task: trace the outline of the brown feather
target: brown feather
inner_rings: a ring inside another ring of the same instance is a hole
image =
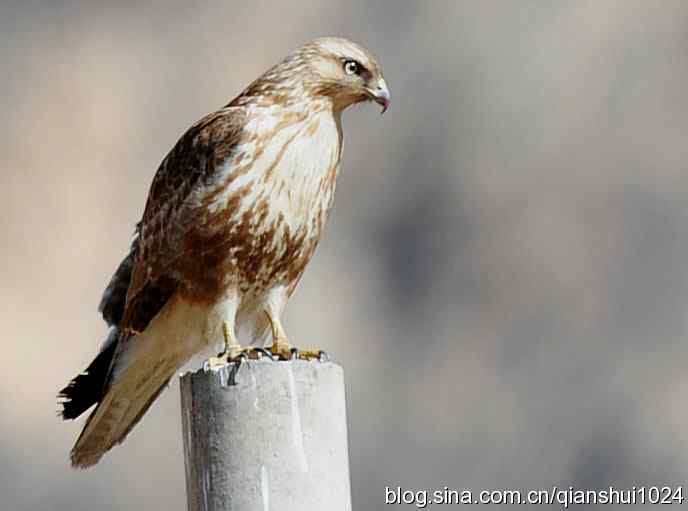
[[[141,332],[169,300],[180,284],[179,272],[175,265],[182,251],[184,237],[191,231],[204,223],[204,212],[185,204],[192,192],[200,185],[213,179],[218,166],[225,162],[240,139],[245,116],[244,109],[226,108],[208,115],[192,126],[181,138],[163,161],[152,183],[143,217],[139,226],[139,249],[135,258],[121,327],[124,331]]]

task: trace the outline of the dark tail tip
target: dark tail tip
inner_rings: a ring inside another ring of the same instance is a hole
[[[57,413],[64,419],[75,419],[99,401],[103,395],[111,364],[117,344],[109,339],[103,350],[98,354],[85,371],[70,381],[68,385],[59,392],[58,399],[63,409]]]

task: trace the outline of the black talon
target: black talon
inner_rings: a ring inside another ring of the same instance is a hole
[[[228,385],[233,386],[237,385],[236,376],[242,363],[243,362],[248,361],[248,357],[246,353],[242,351],[236,358],[233,364],[228,377]]]
[[[295,347],[292,347],[290,350],[290,360],[298,360],[299,356],[299,349]]]
[[[254,351],[259,353],[267,357],[272,361],[276,361],[272,353],[268,350],[262,347],[256,347],[255,346]]]
[[[324,350],[320,350],[318,353],[318,360],[321,362],[329,362],[330,360],[329,356]]]

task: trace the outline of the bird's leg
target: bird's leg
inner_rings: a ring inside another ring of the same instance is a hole
[[[224,321],[222,325],[224,344],[224,350],[216,357],[212,357],[208,359],[208,366],[212,369],[223,366],[235,361],[244,353],[250,350],[250,348],[242,348],[237,341],[232,327],[228,322]]]
[[[324,352],[320,350],[300,350],[292,346],[288,340],[284,329],[280,320],[279,315],[270,310],[266,310],[266,314],[268,318],[271,327],[273,338],[273,343],[267,350],[277,358],[284,360],[298,359],[311,360],[325,360],[326,356]]]
[[[266,314],[272,331],[273,343],[267,350],[277,358],[280,358],[286,360],[290,360],[292,353],[292,346],[289,342],[278,315],[270,310],[266,310]]]

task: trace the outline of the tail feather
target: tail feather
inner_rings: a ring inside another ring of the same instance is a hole
[[[109,336],[100,352],[91,363],[86,370],[70,381],[68,385],[59,392],[58,397],[63,408],[59,413],[63,419],[75,419],[99,401],[104,394],[109,372],[116,350],[119,333],[117,329],[112,329]]]
[[[117,444],[121,443],[166,386],[176,370],[184,362],[174,357],[157,361],[153,369],[144,363],[139,363],[127,369],[109,389],[89,418],[70,455],[73,466],[85,468],[98,462],[103,455]]]
[[[202,350],[210,340],[221,334],[218,326],[208,330],[208,314],[206,306],[190,304],[178,297],[169,301],[140,334],[115,337],[113,341],[108,340],[101,352],[83,374],[76,377],[60,394],[64,401],[63,418],[74,418],[97,402],[70,454],[72,466],[84,468],[97,463],[104,454],[123,440],[152,404],[177,370],[187,362],[192,355]]]

